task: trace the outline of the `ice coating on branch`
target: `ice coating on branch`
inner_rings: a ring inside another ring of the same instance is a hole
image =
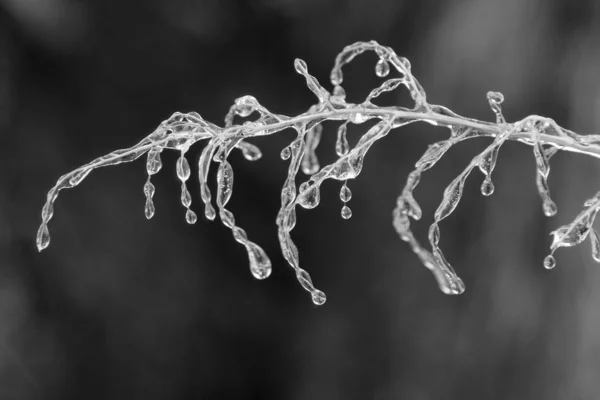
[[[331,92],[310,73],[306,62],[300,59],[294,60],[294,68],[304,79],[307,87],[316,97],[316,102],[299,115],[289,116],[273,113],[251,95],[237,97],[225,115],[224,126],[213,124],[195,112],[176,112],[136,145],[107,154],[60,177],[48,193],[41,214],[41,223],[36,236],[37,247],[40,251],[48,247],[50,240],[48,225],[55,213],[54,204],[61,190],[76,187],[95,169],[134,161],[146,154],[147,179],[143,188],[145,199],[144,213],[148,219],[155,214],[154,198],[156,190],[150,178],[162,169],[162,151],[173,150],[180,152],[175,167],[181,186],[180,201],[186,210],[185,220],[192,225],[199,219],[191,207],[193,195],[186,186],[192,174],[186,152],[201,141],[205,144],[198,161],[197,175],[206,219],[215,220],[217,214],[224,225],[231,230],[234,240],[246,248],[251,275],[260,280],[271,275],[271,262],[265,251],[257,244],[249,240],[246,231],[237,225],[233,213],[226,207],[233,193],[235,169],[228,157],[234,149],[240,150],[247,161],[257,161],[263,156],[260,148],[246,141],[256,137],[269,136],[292,129],[297,135],[281,152],[280,157],[289,164],[287,174],[281,190],[281,203],[276,222],[281,251],[303,289],[309,292],[314,304],[325,304],[326,295],[315,287],[309,273],[300,266],[299,251],[291,236],[297,221],[296,206],[311,210],[321,204],[321,184],[328,179],[340,181],[341,218],[348,219],[353,215],[349,203],[353,196],[347,182],[360,176],[368,153],[374,143],[385,137],[393,130],[415,122],[423,122],[450,130],[447,138],[431,144],[415,162],[414,168],[408,175],[393,211],[393,225],[401,240],[407,243],[423,265],[432,272],[442,292],[448,294],[461,294],[466,287],[442,252],[441,223],[459,207],[466,181],[475,168],[485,175],[480,187],[482,195],[491,196],[495,190],[492,178],[501,146],[508,140],[514,140],[532,147],[536,171],[536,186],[542,200],[542,209],[546,216],[556,215],[557,210],[549,189],[550,160],[560,149],[600,158],[600,135],[580,135],[561,127],[552,119],[533,115],[512,123],[507,123],[501,107],[505,97],[499,92],[487,92],[487,100],[495,116],[494,121],[481,121],[461,116],[445,107],[428,103],[425,91],[413,74],[410,62],[389,48],[372,41],[347,45],[336,58],[329,77],[332,85]],[[452,147],[468,139],[484,137],[491,141],[445,188],[428,232],[429,249],[421,245],[411,230],[411,220],[418,221],[424,216],[415,193],[424,174],[441,160]],[[553,231],[550,252],[542,264],[548,269],[556,267],[554,253],[558,248],[578,245],[589,237],[592,257],[600,263],[600,240],[593,224],[600,207],[600,192],[584,203],[584,208],[572,222]],[[359,104],[346,102],[343,68],[364,52],[374,52],[377,58],[373,71],[383,81]],[[321,138],[330,124],[336,126],[335,149],[321,149],[334,152],[337,158],[328,165],[321,165],[316,154]],[[414,103],[407,107],[373,104],[383,93],[405,89]],[[360,125],[368,121],[374,124],[360,135],[352,147],[347,139],[347,123]],[[310,176],[297,187],[295,182],[300,170]],[[216,182],[209,182],[212,163],[217,164]],[[210,187],[216,187],[214,205]]]

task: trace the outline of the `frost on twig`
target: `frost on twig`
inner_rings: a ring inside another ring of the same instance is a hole
[[[192,197],[186,186],[192,171],[185,155],[190,147],[201,141],[206,142],[198,163],[198,176],[205,217],[211,221],[218,215],[224,225],[230,229],[235,240],[246,248],[251,274],[259,280],[271,275],[271,261],[263,249],[249,238],[242,228],[236,225],[235,216],[226,207],[233,193],[234,170],[227,158],[233,150],[240,150],[248,161],[258,160],[262,156],[260,149],[244,140],[254,137],[272,135],[287,129],[295,130],[297,136],[281,152],[281,158],[288,163],[288,173],[281,191],[281,206],[276,221],[281,250],[303,288],[310,293],[314,304],[324,304],[326,295],[315,287],[308,272],[300,266],[299,253],[291,235],[296,223],[296,207],[311,209],[320,205],[320,184],[329,179],[340,181],[341,218],[348,219],[353,215],[348,204],[353,196],[348,182],[357,178],[361,171],[366,154],[373,144],[397,128],[419,121],[447,128],[450,134],[447,139],[432,144],[418,160],[398,198],[393,213],[393,224],[401,239],[409,244],[424,266],[432,271],[441,290],[448,294],[461,294],[466,287],[444,255],[440,245],[440,223],[454,211],[461,200],[465,181],[476,168],[484,175],[480,192],[485,196],[493,195],[495,189],[492,178],[500,148],[507,140],[515,140],[533,147],[536,175],[536,185],[542,201],[542,210],[549,218],[557,213],[556,205],[552,199],[548,182],[551,158],[559,149],[600,157],[600,135],[580,135],[560,127],[551,119],[533,115],[513,123],[507,123],[501,109],[504,99],[501,93],[489,92],[486,97],[496,120],[488,122],[463,117],[442,106],[430,104],[422,87],[412,73],[409,61],[392,50],[373,41],[356,43],[345,48],[337,57],[330,75],[331,93],[310,73],[306,63],[298,58],[294,63],[296,71],[303,76],[310,91],[316,96],[317,102],[300,115],[290,116],[276,114],[263,107],[252,95],[238,98],[227,113],[222,127],[204,120],[198,113],[176,113],[159,125],[154,132],[133,147],[116,151],[95,160],[61,177],[49,192],[42,213],[42,222],[37,235],[37,247],[41,251],[50,244],[48,224],[53,215],[53,207],[60,190],[77,186],[93,169],[134,161],[145,154],[148,177],[143,187],[145,198],[145,215],[149,220],[155,213],[153,198],[156,190],[150,178],[162,169],[161,153],[166,150],[179,151],[176,174],[181,183],[181,202],[185,210],[185,219],[190,225],[197,222],[197,215],[192,209]],[[411,219],[420,220],[422,212],[414,193],[423,173],[430,169],[456,144],[475,137],[487,137],[492,140],[445,189],[428,234],[429,248],[423,247],[411,232]],[[552,232],[551,254],[546,257],[543,264],[547,269],[555,266],[554,252],[557,248],[577,245],[590,236],[593,258],[600,263],[600,236],[592,226],[600,207],[600,191],[595,197],[585,202],[583,211],[572,222]],[[359,104],[346,103],[342,68],[364,51],[373,51],[379,57],[374,69],[377,76],[385,80]],[[336,161],[322,167],[316,155],[325,122],[339,121],[335,146]],[[414,103],[412,107],[379,106],[372,103],[383,93],[404,89],[408,91]],[[363,134],[356,145],[351,148],[347,139],[347,124],[362,124],[369,120],[375,120],[375,124]],[[209,187],[208,175],[212,163],[218,164],[215,202]],[[297,187],[296,181],[300,170],[309,178]],[[234,117],[244,118],[243,124],[234,124]]]

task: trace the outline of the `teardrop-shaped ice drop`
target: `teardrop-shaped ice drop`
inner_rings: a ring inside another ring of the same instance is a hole
[[[36,239],[36,243],[37,245],[38,251],[41,251],[48,247],[48,246],[50,242],[50,236],[47,224],[43,223],[42,223],[39,228]]]
[[[197,221],[197,216],[195,212],[189,209],[186,212],[186,222],[189,224],[195,224]]]
[[[261,280],[269,277],[272,271],[271,261],[264,250],[259,246],[253,243],[249,243],[247,248],[248,252],[249,259],[250,265],[250,270],[254,278]]]
[[[250,161],[254,161],[258,160],[262,157],[262,153],[260,149],[256,146],[252,144],[244,142],[240,143],[240,148],[242,152],[245,159]]]
[[[319,205],[320,199],[320,193],[319,186],[315,184],[310,185],[303,190],[302,185],[300,188],[300,192],[298,196],[298,202],[303,208],[310,209],[314,208]]]
[[[546,256],[543,262],[544,267],[547,269],[553,269],[556,265],[556,261],[553,255],[549,255],[547,256]]]
[[[315,305],[323,305],[326,301],[326,297],[325,293],[319,290],[315,290],[311,295],[312,300]]]
[[[389,64],[386,60],[382,59],[379,59],[375,67],[375,72],[378,77],[385,77],[389,74],[390,68]]]
[[[178,178],[182,181],[187,181],[189,178],[191,173],[189,164],[186,158],[185,158],[183,154],[182,155],[178,160],[176,166],[176,170]]]
[[[344,205],[341,210],[341,215],[343,219],[348,219],[352,217],[352,210],[346,205]]]
[[[291,154],[291,150],[289,146],[287,146],[281,151],[280,156],[282,160],[286,160],[290,158]]]
[[[209,220],[214,220],[216,216],[216,212],[212,204],[208,203],[205,206],[205,217]]]
[[[494,193],[495,187],[493,183],[489,177],[486,177],[482,184],[480,188],[482,195],[486,196],[490,196]]]
[[[352,197],[352,193],[350,189],[348,187],[346,182],[344,182],[344,183],[340,190],[340,200],[344,202],[349,202]]]

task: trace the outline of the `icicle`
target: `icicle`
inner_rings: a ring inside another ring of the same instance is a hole
[[[230,198],[232,193],[234,176],[233,175],[233,170],[230,164],[225,160],[221,165],[218,170],[217,177],[218,184],[217,195],[217,203],[220,207],[226,205]]]
[[[216,146],[214,142],[211,141],[203,150],[198,163],[198,175],[200,184],[201,198],[205,205],[205,215],[207,219],[214,220],[216,213],[214,208],[211,203],[211,193],[207,183],[207,178],[209,170],[211,159]]]
[[[155,210],[154,204],[152,199],[155,193],[155,188],[151,181],[151,175],[149,175],[146,182],[144,186],[144,193],[146,198],[145,209],[145,215],[147,219],[151,219],[154,216]]]
[[[187,190],[186,182],[189,178],[191,174],[190,167],[185,155],[187,148],[181,150],[180,157],[177,162],[176,167],[176,172],[178,177],[181,182],[181,194],[180,199],[181,203],[186,209],[186,222],[190,224],[196,223],[197,219],[196,215],[190,208],[192,200],[191,195],[188,189]]]
[[[36,238],[36,244],[39,252],[40,251],[41,251],[48,247],[48,246],[50,242],[50,236],[48,228],[46,223],[42,223],[39,228],[38,231]]]
[[[349,151],[349,144],[347,138],[347,122],[343,122],[338,129],[337,136],[336,145],[335,149],[336,153],[339,157],[346,155]]]
[[[304,156],[302,162],[302,170],[304,174],[310,175],[314,174],[320,169],[320,165],[317,157],[315,151],[320,141],[322,134],[323,129],[322,125],[316,125],[306,133],[306,148]]]

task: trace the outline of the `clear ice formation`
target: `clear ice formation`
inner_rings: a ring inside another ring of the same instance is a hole
[[[356,43],[346,47],[336,58],[330,77],[333,88],[331,92],[325,88],[310,74],[306,62],[297,58],[294,63],[295,71],[304,77],[308,88],[316,97],[317,102],[304,113],[296,116],[286,116],[271,112],[250,95],[237,98],[226,115],[224,127],[208,122],[195,112],[185,113],[177,112],[159,125],[153,133],[132,147],[112,152],[62,176],[48,194],[42,213],[42,222],[37,234],[37,246],[40,251],[48,247],[50,240],[48,224],[53,216],[53,207],[60,190],[77,186],[94,169],[133,161],[145,155],[148,178],[142,189],[146,199],[144,211],[149,220],[155,213],[153,198],[156,190],[150,178],[162,169],[161,153],[165,150],[176,150],[181,153],[176,165],[176,174],[181,183],[181,202],[186,210],[186,221],[193,225],[198,216],[191,209],[192,198],[186,184],[192,174],[186,153],[191,146],[201,141],[207,141],[198,163],[198,176],[205,217],[212,221],[218,214],[223,224],[230,229],[235,240],[247,249],[251,274],[258,279],[266,279],[271,273],[271,260],[259,245],[249,240],[245,231],[236,224],[233,213],[225,208],[233,192],[234,172],[227,156],[237,148],[249,162],[262,157],[260,149],[245,139],[270,135],[292,128],[297,134],[294,140],[281,151],[281,159],[288,162],[288,174],[281,191],[281,207],[277,216],[278,237],[283,255],[294,271],[301,286],[310,293],[314,303],[320,305],[326,302],[326,295],[315,287],[308,272],[300,266],[299,253],[291,235],[296,223],[296,207],[315,208],[320,203],[320,186],[327,178],[340,181],[341,218],[348,219],[353,215],[348,203],[353,196],[347,181],[357,178],[361,171],[365,156],[373,143],[389,134],[391,130],[419,121],[447,128],[450,134],[447,139],[431,144],[415,164],[415,169],[410,173],[393,210],[393,224],[401,240],[406,241],[425,267],[431,270],[441,290],[447,294],[461,294],[466,288],[440,249],[440,223],[454,211],[460,202],[467,177],[477,168],[484,176],[480,192],[485,196],[493,195],[495,189],[492,178],[500,147],[508,140],[516,140],[532,147],[536,171],[536,185],[542,201],[542,212],[549,217],[556,215],[557,207],[551,197],[548,182],[551,157],[559,150],[582,153],[600,158],[600,135],[580,135],[560,127],[551,119],[533,115],[513,123],[507,123],[502,113],[503,94],[490,91],[486,97],[496,120],[492,123],[463,117],[442,106],[431,104],[427,101],[425,92],[411,71],[411,63],[405,58],[397,56],[392,49],[371,41]],[[411,220],[420,220],[422,211],[413,194],[423,173],[434,166],[452,146],[474,137],[487,137],[492,139],[488,147],[473,158],[466,168],[446,187],[428,234],[430,249],[423,247],[414,236],[410,228]],[[555,230],[549,254],[542,263],[549,270],[557,264],[553,255],[557,248],[577,245],[589,236],[594,260],[600,263],[600,237],[592,226],[600,207],[600,191],[585,203],[583,210],[574,221]],[[365,51],[373,51],[379,57],[374,69],[377,76],[386,79],[359,104],[346,103],[342,68]],[[323,130],[322,124],[329,121],[339,121],[335,151],[338,157],[333,164],[321,166],[316,153]],[[400,89],[407,89],[414,103],[412,108],[374,105],[373,101],[382,93]],[[346,137],[348,123],[361,124],[374,119],[376,124],[365,132],[352,149]],[[218,164],[215,209],[207,178],[212,162]],[[296,179],[300,168],[309,178],[297,187]],[[233,124],[236,117],[246,120],[240,124]]]

